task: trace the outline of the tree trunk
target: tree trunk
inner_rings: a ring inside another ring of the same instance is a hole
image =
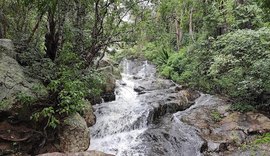
[[[42,21],[43,14],[42,12],[39,16],[38,20],[31,33],[28,39],[27,38],[27,43],[31,43],[30,42],[35,34],[35,33],[39,26],[41,19]]]
[[[99,28],[101,25],[101,18],[99,10],[100,9],[99,6],[99,0],[96,0],[95,5],[95,16],[94,25],[92,29],[91,36],[92,39],[90,47],[88,53],[86,57],[86,59],[89,65],[92,65],[93,63],[93,61],[95,57],[101,48],[98,44],[99,36],[101,35],[100,33],[101,29]]]
[[[50,11],[48,13],[48,25],[47,29],[48,31],[45,36],[45,40],[46,54],[52,61],[54,61],[56,57],[58,47],[59,35],[56,31],[56,23],[54,19],[54,13]]]
[[[175,20],[175,24],[176,34],[176,42],[177,52],[180,48],[180,41],[181,43],[180,38],[180,32],[179,21],[176,16]]]
[[[7,20],[3,12],[1,10],[0,12],[0,38],[5,38],[6,36],[8,24]]]
[[[192,23],[193,15],[193,11],[194,11],[193,7],[191,7],[189,17],[189,30],[190,38],[191,38],[193,42],[195,42],[194,38],[193,29],[193,21]]]
[[[64,25],[66,17],[67,12],[69,11],[68,4],[67,5],[65,1],[59,1],[58,10],[59,10],[58,17],[58,28],[57,32],[59,36],[58,37],[58,50],[61,50],[63,46],[64,40]]]
[[[84,43],[83,32],[83,28],[85,24],[86,12],[86,7],[81,1],[77,0],[75,0],[76,15],[75,19],[74,26],[76,29],[74,43],[74,51],[78,53],[78,54],[82,54],[84,50]]]

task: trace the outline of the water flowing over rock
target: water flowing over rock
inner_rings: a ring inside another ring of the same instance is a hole
[[[156,77],[156,71],[155,66],[150,64],[146,61],[130,61],[126,60],[122,62],[123,69],[122,80],[118,81],[118,85],[116,89],[116,101],[95,105],[94,107],[97,118],[96,124],[92,127],[91,134],[91,143],[90,150],[99,150],[107,153],[119,155],[181,155],[185,150],[188,155],[196,155],[200,153],[200,149],[203,142],[196,134],[196,129],[190,127],[192,126],[185,125],[186,129],[184,130],[178,122],[181,122],[174,119],[173,115],[175,112],[185,110],[194,104],[194,100],[199,96],[199,93],[191,90],[183,90],[179,91],[179,87],[171,81],[162,79]]]
[[[110,154],[101,153],[103,152],[93,151],[86,151],[88,152],[83,152],[71,153],[65,154],[67,153],[59,153],[57,152],[51,153],[41,154],[37,156],[114,156]]]
[[[88,150],[97,150],[112,154],[119,156],[131,156],[135,155],[146,156],[189,156],[212,155],[249,155],[253,152],[239,148],[243,142],[248,142],[247,139],[254,133],[263,133],[269,131],[269,119],[261,114],[257,113],[251,113],[241,114],[228,111],[230,106],[226,100],[215,96],[200,93],[184,86],[180,86],[169,80],[165,80],[157,77],[155,66],[146,61],[132,60],[123,60],[122,65],[123,70],[122,79],[117,82],[116,93],[116,101],[102,103],[94,106],[95,113],[97,117],[97,123],[92,127],[91,136],[91,145]],[[258,155],[262,154],[261,150],[267,151],[265,146],[260,146]]]

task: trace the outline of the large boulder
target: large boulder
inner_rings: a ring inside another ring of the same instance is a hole
[[[116,85],[116,77],[114,71],[114,67],[112,66],[109,66],[101,68],[99,70],[104,73],[105,77],[105,84],[103,88],[101,89],[103,90],[102,97],[105,102],[111,101],[115,100],[115,95],[114,93]]]
[[[263,114],[252,112],[243,113],[237,112],[233,112],[235,113],[230,114],[226,117],[220,122],[224,130],[230,130],[228,131],[235,130],[241,130],[247,134],[250,133],[254,133],[252,134],[259,133],[270,132],[270,119],[263,115]]]
[[[9,39],[0,39],[0,51],[4,51],[6,55],[11,56],[9,57],[15,58],[16,56],[16,54],[14,48],[13,42]]]
[[[89,129],[85,121],[78,113],[74,113],[65,119],[62,123],[60,130],[59,139],[60,137],[60,151],[66,153],[75,152],[79,152],[86,151],[90,145],[90,134]]]
[[[11,41],[9,40],[5,40],[1,39],[0,42],[0,91],[1,89],[0,96],[0,112],[4,111],[7,112],[15,112],[23,108],[24,107],[20,103],[16,103],[15,99],[18,94],[18,93],[22,93],[26,95],[32,95],[31,91],[30,91],[34,83],[25,76],[23,71],[23,67],[21,67],[18,63],[12,56],[13,54],[14,56],[13,49],[13,45]]]
[[[247,150],[247,151],[240,148],[243,144],[248,144],[254,140],[254,135],[258,134],[262,134],[266,132],[270,132],[270,119],[262,114],[255,112],[239,113],[241,112],[230,112],[229,110],[230,106],[225,99],[218,98],[214,96],[203,96],[197,100],[198,106],[193,108],[189,113],[182,117],[182,121],[197,128],[200,135],[206,142],[206,148],[204,148],[205,155],[214,155],[218,153],[218,155],[234,155],[233,153],[239,153],[235,155],[248,155],[247,153],[252,153],[252,149]],[[265,150],[258,145],[258,151],[266,152],[270,154],[269,151]],[[245,154],[243,152],[248,152]]]
[[[82,112],[82,116],[85,120],[87,124],[88,127],[93,126],[96,122],[96,117],[93,111],[93,109],[91,103],[89,101],[85,100],[85,106]]]

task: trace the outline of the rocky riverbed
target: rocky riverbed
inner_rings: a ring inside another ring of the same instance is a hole
[[[265,154],[270,154],[268,149],[269,145],[261,144],[256,146],[256,148],[248,148],[257,137],[259,135],[270,131],[270,120],[262,114],[255,112],[240,113],[229,111],[230,103],[225,98],[204,94],[198,92],[176,84],[169,80],[165,80],[157,77],[155,67],[146,61],[131,60],[126,60],[122,63],[123,69],[123,79],[118,82],[118,86],[116,90],[116,101],[99,104],[94,106],[97,122],[93,127],[91,132],[92,140],[90,149],[99,150],[108,153],[121,156],[136,155],[164,155],[181,156],[185,155],[189,156],[206,155],[249,155],[253,153],[258,155]]]
[[[38,153],[45,153],[44,156],[65,155],[107,156],[111,155],[126,156],[140,155],[151,156],[186,156],[213,155],[270,155],[270,144],[259,139],[264,140],[260,136],[270,132],[270,119],[266,116],[258,112],[249,112],[243,113],[230,111],[231,103],[226,98],[205,94],[199,92],[177,84],[169,80],[158,78],[155,66],[146,61],[138,60],[124,60],[121,65],[123,71],[122,75],[122,79],[116,82],[115,97],[113,93],[115,80],[109,76],[108,82],[112,83],[104,88],[109,94],[105,96],[105,102],[95,105],[93,109],[89,101],[85,101],[87,105],[83,112],[74,114],[66,118],[57,131],[50,131],[46,141],[43,134],[35,129],[34,125],[29,119],[32,110],[16,102],[16,95],[21,92],[32,94],[30,88],[39,81],[29,78],[24,72],[25,69],[15,60],[16,53],[13,49],[13,43],[9,40],[0,40],[0,98],[1,102],[0,113],[0,155],[24,155],[27,153],[34,155]],[[44,92],[44,96],[49,93]]]

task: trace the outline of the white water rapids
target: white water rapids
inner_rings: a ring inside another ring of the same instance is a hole
[[[170,105],[170,100],[176,93],[170,88],[175,87],[174,84],[166,80],[159,79],[155,77],[156,70],[154,66],[145,61],[136,64],[134,61],[129,61],[125,60],[122,64],[123,67],[122,80],[117,81],[116,94],[116,100],[114,101],[93,105],[97,121],[93,127],[90,127],[91,135],[91,144],[88,150],[94,150],[101,151],[105,153],[112,154],[119,156],[178,156],[197,156],[201,155],[200,150],[203,144],[203,140],[199,137],[195,128],[186,124],[181,121],[182,116],[187,114],[198,106],[203,105],[208,105],[209,101],[212,97],[207,95],[203,95],[197,99],[195,104],[187,110],[170,112],[172,110],[174,110],[174,105]],[[133,90],[137,85],[141,85],[141,88],[147,88],[144,93],[139,94]],[[158,112],[165,110],[165,114]]]
[[[134,90],[134,86],[133,75],[130,75],[129,63],[125,60],[123,67],[122,80],[116,82],[118,86],[116,90],[116,100],[111,102],[99,104],[95,105],[94,107],[97,120],[96,124],[91,128],[91,144],[90,149],[96,149],[104,152],[110,154],[125,155],[126,152],[133,147],[135,147],[142,142],[136,137],[144,132],[147,128],[147,121],[146,119],[148,111],[147,105],[139,102],[138,95]],[[138,75],[145,76],[147,75],[145,68],[147,68],[147,63],[146,61]]]

